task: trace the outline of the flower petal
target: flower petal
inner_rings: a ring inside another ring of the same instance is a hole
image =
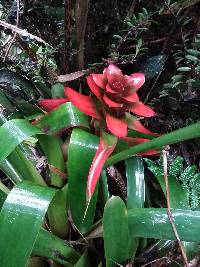
[[[137,115],[147,117],[151,117],[156,115],[156,113],[148,106],[139,101],[139,102],[134,103],[132,107],[128,108],[128,110],[136,114]]]
[[[90,116],[99,120],[102,118],[98,110],[97,109],[95,102],[95,99],[92,98],[88,96],[83,95],[68,87],[66,87],[65,90],[65,95],[68,97],[69,101],[81,111],[86,114]]]
[[[132,76],[130,77],[134,78],[132,79],[132,83],[136,90],[137,90],[144,84],[145,80],[145,75],[142,73],[134,73],[130,75]]]
[[[102,99],[102,93],[100,88],[94,81],[91,75],[87,77],[87,81],[88,85],[95,96],[101,101]]]
[[[105,96],[104,94],[103,99],[106,105],[108,105],[110,107],[117,107],[115,108],[119,107],[123,107],[123,104],[122,103],[118,103],[112,100],[106,95]]]
[[[98,147],[97,151],[93,160],[89,173],[87,182],[86,193],[88,203],[89,203],[95,190],[96,186],[105,162],[110,155],[113,151],[114,150],[117,143],[117,138],[102,131],[102,135],[100,137],[100,143]]]
[[[118,137],[123,137],[127,136],[127,123],[122,119],[117,118],[113,116],[108,113],[106,113],[106,122],[108,130],[114,135]]]
[[[43,99],[38,101],[38,104],[47,111],[50,111],[58,107],[58,106],[67,102],[68,102],[70,101],[66,98],[60,98],[56,99]]]
[[[114,91],[111,86],[107,83],[106,87],[106,91],[112,93],[116,93],[114,94],[118,93]]]
[[[113,91],[119,92],[123,92],[125,88],[126,82],[125,83],[125,78],[120,69],[114,65],[112,64],[110,64],[107,69],[106,71],[106,75],[108,80],[108,82],[111,87]]]
[[[127,96],[126,96],[121,97],[127,101],[132,102],[138,102],[139,101],[139,97],[138,97],[137,93],[132,93],[131,95]]]
[[[108,64],[110,65],[106,68],[104,73],[107,75],[114,74],[124,75],[123,74],[122,72],[116,65],[112,64]]]
[[[91,74],[92,77],[95,84],[101,88],[105,89],[106,87],[107,79],[105,74]]]

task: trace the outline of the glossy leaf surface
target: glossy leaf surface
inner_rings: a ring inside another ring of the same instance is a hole
[[[96,153],[91,165],[88,177],[86,191],[87,197],[87,201],[90,202],[92,196],[95,190],[97,182],[98,182],[104,164],[106,160],[114,150],[117,143],[117,139],[115,136],[105,133],[107,132],[102,131],[101,133],[100,142]]]
[[[13,168],[13,171],[16,171],[16,174],[19,174],[19,178],[21,177],[22,180],[27,180],[35,183],[39,185],[45,186],[46,184],[44,180],[40,174],[30,160],[26,158],[26,157],[19,147],[17,147],[7,158],[9,162]],[[23,161],[23,165],[22,163]]]
[[[40,186],[27,182],[24,182],[15,187],[14,187],[8,196],[1,210],[0,217],[0,245],[1,265],[5,267],[25,267],[41,227],[46,212],[49,204],[52,200],[56,193],[56,190]]]
[[[136,208],[141,208],[144,206],[145,196],[145,189],[144,172],[143,159],[139,157],[133,157],[125,161],[126,167],[127,187],[127,209]]]
[[[0,129],[0,161],[4,160],[20,143],[27,139],[31,136],[42,133],[39,129],[33,126],[28,122],[26,120],[20,119],[14,119],[9,121],[8,121],[1,126]]]
[[[66,184],[56,195],[56,196],[52,202],[50,203],[49,208],[47,214],[48,214],[48,218],[51,231],[55,234],[61,238],[66,239],[68,234],[68,227],[67,214],[69,205],[68,196],[68,187]]]
[[[107,203],[104,210],[103,223],[103,227],[104,245],[106,257],[106,266],[109,267],[116,266],[116,263],[121,263],[129,258],[129,253],[128,249],[129,237],[128,225],[127,214],[126,208],[124,202],[118,197],[112,197]]]
[[[69,102],[58,107],[57,109],[50,112],[43,117],[36,125],[39,129],[43,130],[45,133],[49,134],[53,134],[65,129],[78,126],[88,127],[88,117],[81,112]]]
[[[66,175],[64,178],[65,172],[65,165],[60,143],[58,139],[55,137],[45,135],[41,135],[37,138],[39,138],[39,143],[43,150],[48,162],[49,166],[51,182],[51,185],[59,187],[63,186]]]
[[[73,264],[77,262],[80,257],[79,253],[75,251],[72,247],[68,246],[65,241],[61,239],[49,232],[43,229],[41,229],[38,236],[33,248],[32,255],[46,257],[66,266],[64,265],[68,262],[69,262]]]
[[[108,188],[107,178],[106,171],[104,170],[102,170],[101,176],[99,182],[99,195],[101,200],[100,202],[103,206],[104,208],[104,206],[108,200],[110,196],[110,194]]]
[[[69,186],[69,195],[70,207],[74,223],[78,228],[81,232],[87,232],[90,228],[93,222],[94,215],[95,211],[97,192],[95,192],[92,198],[89,206],[87,212],[85,219],[83,220],[87,204],[86,197],[86,189],[87,179],[92,161],[94,157],[98,147],[99,142],[99,138],[89,133],[79,129],[74,129],[72,133],[69,145],[68,152],[68,161],[67,165]]]
[[[127,187],[127,209],[136,208],[142,208],[144,207],[145,195],[145,189],[144,170],[143,161],[141,157],[133,157],[131,158],[126,160],[125,163],[126,167]],[[129,241],[129,248],[131,251],[132,256],[132,260],[134,259],[139,243],[139,238],[130,238]]]
[[[128,211],[128,218],[130,233],[131,237],[142,237],[159,239],[170,240],[175,240],[174,231],[173,233],[172,227],[169,221],[166,209],[150,208],[143,208],[139,209],[133,209]],[[172,213],[177,230],[181,240],[185,241],[198,242],[200,241],[200,235],[199,231],[200,225],[200,211],[195,211],[179,209],[172,209]]]

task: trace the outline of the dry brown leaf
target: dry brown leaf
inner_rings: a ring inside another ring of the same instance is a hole
[[[72,81],[77,79],[85,75],[87,72],[86,70],[81,70],[83,71],[79,71],[63,75],[59,75],[57,78],[57,81],[61,83]]]

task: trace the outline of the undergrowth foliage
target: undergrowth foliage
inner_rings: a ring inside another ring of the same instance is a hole
[[[168,167],[169,172],[168,173],[172,178],[177,180],[180,184],[183,189],[186,193],[189,206],[194,210],[199,207],[200,201],[200,195],[199,191],[200,187],[200,175],[197,170],[197,168],[195,165],[184,167],[184,160],[183,158],[179,156],[179,157],[175,158]],[[164,175],[163,174],[163,166],[161,158],[157,163],[149,159],[145,159],[145,160],[148,165],[149,170],[155,175],[155,177]]]
[[[0,266],[5,267],[73,266],[78,267],[151,266],[179,266],[184,264],[195,267],[199,266],[200,190],[199,155],[200,144],[199,99],[200,47],[199,14],[200,3],[196,0],[186,1],[144,1],[111,0],[89,1],[29,1],[0,1],[0,183]],[[172,221],[170,220],[165,193],[169,193]],[[169,146],[167,164],[163,165],[163,151]],[[172,227],[176,228],[179,237],[182,242],[177,245],[177,237]],[[180,248],[186,253],[183,261]],[[166,189],[166,178],[169,184]]]

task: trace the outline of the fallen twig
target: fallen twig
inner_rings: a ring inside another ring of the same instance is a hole
[[[171,210],[170,203],[170,195],[169,191],[168,176],[167,157],[168,149],[166,148],[162,151],[163,157],[163,168],[165,183],[166,187],[166,191],[167,209],[167,214],[173,230],[175,236],[181,251],[182,256],[186,267],[190,267],[189,266],[187,258],[183,245],[181,241],[177,230],[176,227]]]
[[[34,35],[30,33],[26,30],[21,29],[16,26],[15,26],[4,21],[0,20],[0,25],[5,28],[17,33],[17,34],[28,37],[32,39],[34,39],[40,43],[42,43],[46,45],[46,46],[50,46],[49,44],[39,37]]]
[[[57,78],[57,81],[61,83],[63,83],[75,80],[85,75],[88,71],[89,70],[83,70],[79,71],[63,75],[59,75]]]

